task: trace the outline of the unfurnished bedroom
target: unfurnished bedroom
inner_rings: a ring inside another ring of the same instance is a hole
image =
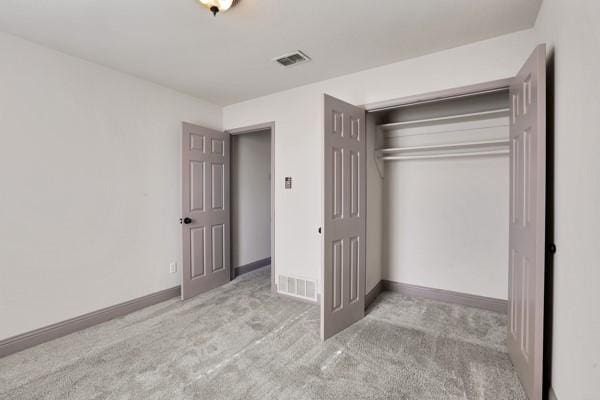
[[[600,8],[594,0],[377,1],[341,0],[168,0],[84,1],[0,0],[0,400],[170,399],[311,400],[388,399],[425,400],[596,400],[600,391],[600,313],[596,313],[600,226],[599,136],[600,82],[592,75],[600,70]]]

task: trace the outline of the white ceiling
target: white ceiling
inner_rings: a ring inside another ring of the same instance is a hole
[[[532,27],[542,0],[244,0],[226,13],[214,17],[192,0],[0,0],[0,30],[10,33],[70,54],[114,68],[222,105],[233,103],[301,85],[398,61]],[[312,62],[287,69],[272,62],[272,58],[299,48],[313,58]]]

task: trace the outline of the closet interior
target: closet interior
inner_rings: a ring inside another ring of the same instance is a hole
[[[509,103],[508,88],[482,93],[405,105],[367,112],[368,155],[367,293],[378,277],[385,281],[506,300],[508,296],[508,225],[509,203]]]

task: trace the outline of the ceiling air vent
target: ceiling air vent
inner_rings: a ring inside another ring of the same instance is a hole
[[[275,58],[274,61],[285,67],[288,67],[296,65],[307,62],[311,60],[308,56],[300,51],[297,51],[292,53],[281,56]]]

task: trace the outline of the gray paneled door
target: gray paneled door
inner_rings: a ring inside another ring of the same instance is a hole
[[[508,350],[519,377],[530,400],[542,400],[544,283],[545,265],[546,131],[546,45],[539,45],[510,85],[510,147],[510,203],[509,256],[509,319]]]
[[[182,292],[184,300],[222,285],[230,280],[230,195],[229,191],[230,145],[229,134],[183,122],[182,155],[182,223],[183,245]]]
[[[322,276],[323,288],[321,304],[321,336],[323,340],[332,336],[364,317],[365,288],[366,232],[366,165],[365,110],[324,94],[324,132],[323,247],[323,261]]]

